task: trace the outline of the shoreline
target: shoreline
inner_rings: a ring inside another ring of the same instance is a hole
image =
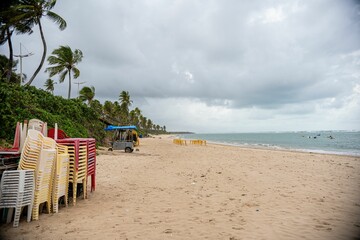
[[[227,146],[231,146],[243,148],[257,149],[261,149],[279,151],[293,151],[297,152],[314,153],[321,154],[334,155],[345,156],[360,157],[360,152],[350,152],[333,150],[311,149],[302,148],[288,147],[279,146],[275,145],[265,144],[252,144],[244,143],[246,144],[238,143],[234,143],[221,141],[201,139],[208,141],[206,142],[208,143]],[[200,139],[202,138],[181,138],[184,137],[180,135],[168,135],[170,136],[174,136],[174,138],[180,138],[184,139],[185,140],[193,140]]]
[[[353,153],[335,152],[322,150],[304,149],[289,148],[275,147],[258,146],[254,145],[246,145],[226,143],[210,141],[207,141],[208,143],[216,145],[228,146],[237,147],[245,149],[256,149],[274,151],[296,152],[301,153],[321,154],[326,155],[347,156],[360,158],[360,152],[359,154]],[[185,139],[188,140],[193,140],[191,139]]]

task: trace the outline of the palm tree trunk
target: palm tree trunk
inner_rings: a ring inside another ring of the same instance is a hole
[[[41,69],[44,63],[47,51],[47,47],[44,35],[42,28],[41,21],[40,23],[40,18],[38,18],[38,23],[40,32],[43,45],[43,53],[41,61],[38,67],[31,78],[25,85],[30,86],[34,79]]]
[[[10,82],[11,77],[12,73],[13,59],[13,50],[11,38],[12,33],[9,28],[6,28],[7,39],[8,43],[9,51],[9,59],[7,72],[6,77],[7,82]]]
[[[68,71],[69,75],[69,86],[68,95],[68,99],[70,99],[71,89],[71,71],[70,70]]]

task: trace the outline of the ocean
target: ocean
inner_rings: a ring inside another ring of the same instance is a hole
[[[255,133],[223,133],[211,134],[184,134],[178,136],[184,139],[201,139],[213,143],[217,143],[229,145],[246,147],[275,149],[292,150],[310,152],[335,154],[356,156],[360,156],[360,131],[346,132],[348,131],[321,131],[317,132],[277,132]]]

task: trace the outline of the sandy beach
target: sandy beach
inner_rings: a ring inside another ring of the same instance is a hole
[[[130,154],[119,151],[110,152],[99,149],[97,160],[96,191],[88,194],[88,199],[79,199],[76,206],[60,207],[58,214],[41,214],[38,221],[26,222],[26,218],[22,217],[18,228],[13,228],[12,224],[0,225],[0,239],[170,239],[359,239],[360,227],[360,157],[255,149],[209,144],[205,146],[190,145],[182,146],[173,144],[171,136],[141,139],[139,150]]]

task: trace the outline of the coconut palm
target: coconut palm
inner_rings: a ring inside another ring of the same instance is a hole
[[[64,30],[66,27],[66,21],[61,17],[57,14],[50,10],[56,5],[56,0],[19,0],[19,5],[16,6],[16,9],[20,12],[19,19],[24,19],[23,22],[28,26],[32,28],[34,25],[38,25],[40,33],[43,46],[43,52],[41,60],[39,65],[30,79],[25,85],[31,85],[34,79],[41,69],[44,63],[46,56],[47,51],[47,47],[43,30],[41,22],[41,18],[45,16],[54,22],[58,25],[60,30]]]
[[[103,111],[105,115],[112,116],[113,108],[113,103],[110,101],[105,101],[103,107]]]
[[[90,106],[90,105],[92,101],[95,96],[95,90],[94,86],[88,87],[86,86],[82,88],[79,93],[80,93],[80,97],[79,95],[80,100],[85,101],[87,101],[89,106]]]
[[[71,77],[73,73],[74,80],[80,76],[80,72],[76,65],[81,62],[83,55],[81,50],[77,49],[73,52],[69,46],[60,46],[59,48],[55,49],[52,53],[48,58],[49,65],[54,65],[46,69],[46,72],[49,72],[49,76],[51,77],[58,74],[60,75],[59,82],[62,83],[67,75],[68,75],[69,80],[68,99],[70,99],[71,89]]]
[[[49,78],[50,79],[47,79],[44,85],[46,89],[44,90],[51,92],[53,95],[54,93],[54,86],[56,83],[55,81]]]
[[[129,108],[131,105],[132,104],[132,100],[130,99],[130,95],[128,91],[122,91],[119,96],[119,100],[120,100],[121,107],[124,111],[129,112]]]
[[[26,33],[30,34],[33,32],[31,28],[25,21],[26,20],[22,18],[22,14],[15,8],[19,4],[19,0],[10,0],[6,1],[3,1],[0,7],[0,46],[7,42],[9,50],[9,60],[7,66],[7,71],[6,78],[7,82],[11,82],[11,75],[13,67],[13,58],[14,56],[12,42],[12,34],[15,32],[19,34],[23,34]]]
[[[146,128],[147,130],[151,130],[153,127],[153,123],[151,119],[148,119],[146,124]]]
[[[0,82],[3,82],[20,83],[20,74],[16,74],[16,68],[18,61],[14,61],[11,63],[13,63],[10,69],[10,71],[9,69],[8,64],[10,61],[6,56],[2,55],[0,55]],[[11,72],[10,73],[10,80],[8,80],[9,71]]]

